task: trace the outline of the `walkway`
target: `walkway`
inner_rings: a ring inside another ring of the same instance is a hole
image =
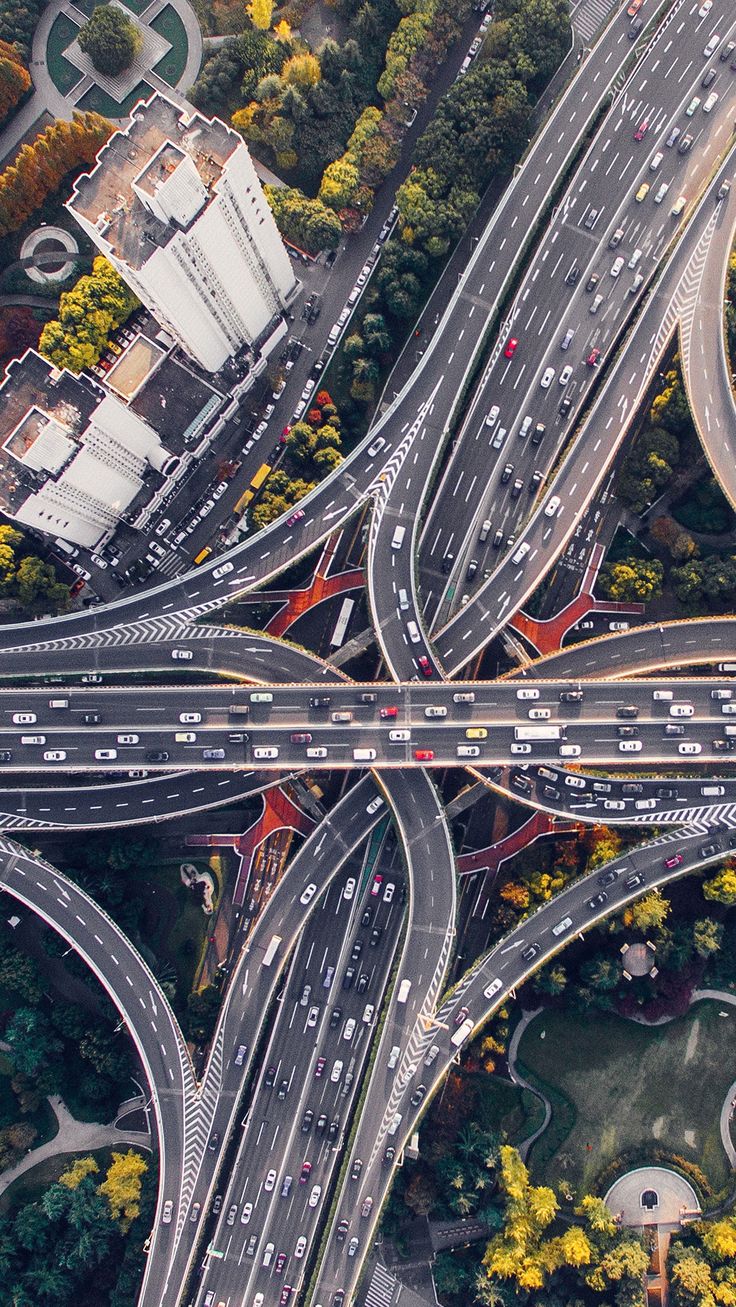
[[[538,839],[549,834],[558,834],[573,831],[578,827],[576,822],[560,822],[548,813],[536,810],[531,817],[521,826],[511,833],[495,843],[482,849],[460,854],[457,861],[459,875],[470,875],[482,871],[496,872],[503,862],[507,860]]]
[[[282,637],[305,611],[328,599],[364,586],[364,575],[362,569],[349,569],[333,576],[328,575],[342,532],[337,532],[326,544],[309,585],[304,588],[287,592],[263,593],[260,601],[283,597],[283,607],[272,616],[264,628],[273,637]]]
[[[520,1041],[527,1027],[544,1009],[540,1007],[532,1011],[524,1012],[512,1035],[507,1054],[507,1063],[511,1080],[521,1089],[526,1089],[534,1095],[544,1106],[544,1119],[538,1128],[523,1141],[516,1145],[518,1152],[524,1162],[533,1144],[547,1128],[552,1118],[552,1110],[550,1102],[542,1092],[535,1086],[529,1083],[519,1072],[516,1067],[516,1061]]]
[[[57,1119],[59,1128],[54,1138],[27,1153],[15,1166],[0,1173],[0,1195],[4,1192],[17,1178],[45,1160],[59,1155],[92,1151],[103,1147],[127,1144],[150,1149],[150,1134],[121,1131],[114,1125],[80,1122],[73,1117],[60,1097],[52,1094],[48,1101]]]
[[[509,624],[516,632],[524,636],[541,655],[549,654],[561,649],[563,640],[568,631],[591,612],[607,612],[613,614],[626,614],[640,616],[646,610],[643,603],[622,603],[595,599],[593,592],[598,573],[604,554],[603,546],[598,542],[592,549],[589,562],[582,580],[579,595],[552,618],[543,620],[535,619],[520,611],[512,618]]]
[[[4,159],[13,152],[43,113],[47,112],[55,119],[70,120],[79,100],[90,88],[89,78],[81,78],[66,96],[57,89],[50,75],[47,64],[47,45],[50,32],[57,17],[72,8],[68,0],[50,0],[41,15],[34,34],[29,70],[33,80],[33,93],[0,134],[0,159]],[[137,19],[146,26],[168,2],[172,5],[184,26],[188,43],[187,60],[181,77],[175,89],[182,94],[188,93],[197,77],[202,59],[203,45],[201,32],[197,18],[188,0],[152,0],[151,4]],[[153,75],[157,85],[152,89],[161,89],[162,93],[171,95],[173,89]],[[128,119],[127,115],[111,121],[120,122]],[[143,79],[153,85],[148,72]],[[171,96],[178,101],[181,96]]]
[[[313,818],[306,814],[279,786],[260,796],[262,804],[261,814],[243,834],[192,835],[187,837],[187,847],[194,847],[203,845],[210,848],[227,847],[235,851],[239,864],[233,896],[233,903],[236,908],[242,908],[258,853],[270,836],[281,829],[307,836],[316,824]]]

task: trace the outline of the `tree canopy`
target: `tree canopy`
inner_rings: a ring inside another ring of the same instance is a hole
[[[117,5],[105,4],[96,6],[87,22],[80,30],[78,40],[80,48],[89,55],[96,70],[112,77],[117,76],[131,65],[142,48],[143,40],[141,32],[128,15]]]
[[[140,302],[110,263],[102,255],[94,258],[92,273],[81,277],[70,291],[63,293],[60,298],[58,319],[51,320],[44,326],[39,343],[39,351],[57,367],[65,367],[75,372],[95,364],[106,347],[111,333],[124,323]]]

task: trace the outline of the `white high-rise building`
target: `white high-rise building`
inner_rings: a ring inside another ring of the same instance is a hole
[[[192,358],[211,373],[246,346],[258,349],[284,334],[278,330],[281,314],[298,290],[292,267],[243,139],[218,119],[183,111],[158,93],[136,106],[127,129],[116,132],[99,152],[94,170],[78,179],[67,208],[140,299]]]

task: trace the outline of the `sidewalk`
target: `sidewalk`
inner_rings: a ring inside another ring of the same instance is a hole
[[[150,1150],[151,1143],[149,1134],[118,1130],[115,1125],[81,1122],[72,1116],[62,1099],[56,1095],[50,1095],[48,1101],[58,1121],[58,1131],[54,1138],[34,1149],[30,1150],[20,1162],[0,1174],[0,1195],[18,1178],[48,1158],[66,1154],[90,1152],[107,1146],[132,1145]]]

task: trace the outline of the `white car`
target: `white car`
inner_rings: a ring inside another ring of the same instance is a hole
[[[693,705],[685,703],[671,703],[669,707],[669,715],[673,717],[692,717],[694,714],[694,709]]]
[[[642,750],[642,740],[620,740],[618,743],[618,748],[620,752],[638,752]]]
[[[542,707],[528,709],[528,716],[530,720],[548,720],[551,715],[551,709]]]
[[[306,1022],[307,1028],[313,1028],[316,1026],[319,1016],[319,1007],[315,1005],[310,1008]]]
[[[43,755],[44,761],[50,761],[54,762],[66,760],[67,755],[65,750],[52,750],[50,751],[45,751]]]
[[[340,1079],[343,1069],[343,1062],[339,1059],[334,1062],[330,1075],[330,1079],[332,1083],[337,1083]]]
[[[712,91],[703,104],[703,113],[710,113],[718,101],[719,97],[718,92]]]
[[[226,562],[213,570],[213,579],[219,579],[225,575],[233,571],[234,566],[232,562]]]
[[[550,496],[550,498],[544,509],[544,515],[550,518],[556,515],[560,505],[560,497],[556,495]]]
[[[494,425],[498,418],[500,410],[498,405],[493,405],[489,411],[485,419],[485,424],[489,426]]]
[[[182,723],[199,723],[202,719],[201,713],[195,712],[183,712],[179,714],[179,721]]]
[[[242,1224],[248,1224],[252,1215],[253,1205],[251,1202],[246,1202],[243,1207],[241,1214],[240,1220]]]
[[[555,377],[555,369],[549,366],[543,373],[540,383],[541,388],[548,389]]]
[[[294,1255],[295,1259],[301,1259],[304,1255],[307,1245],[307,1238],[303,1235],[298,1238],[294,1251]]]
[[[559,747],[558,751],[559,757],[579,757],[582,752],[582,746],[571,744],[564,744]]]
[[[190,660],[193,658],[193,654],[191,650],[181,649],[174,649],[171,654],[172,660]]]
[[[346,1021],[342,1036],[344,1040],[348,1041],[352,1039],[356,1025],[356,1018],[350,1017]]]
[[[522,688],[516,691],[516,697],[520,700],[535,700],[539,698],[540,691],[536,688],[528,687],[530,688]]]
[[[559,384],[564,387],[568,384],[572,376],[573,370],[572,366],[568,364],[562,370],[559,377]]]
[[[678,745],[678,753],[685,755],[699,755],[702,751],[702,746],[700,743],[690,742],[683,742]]]
[[[276,1171],[272,1169],[268,1171],[268,1172],[264,1182],[264,1190],[267,1192],[271,1192],[274,1187],[276,1179]]]
[[[37,719],[37,715],[35,713],[27,712],[21,712],[12,714],[12,723],[18,725],[28,725],[36,723]]]
[[[164,535],[171,525],[171,520],[167,518],[163,518],[159,524],[155,527],[155,533],[158,537]]]
[[[139,735],[126,733],[117,735],[117,743],[121,745],[135,745],[139,743]]]
[[[615,279],[619,276],[621,271],[624,266],[625,261],[623,256],[619,256],[615,260],[611,267],[610,272],[611,277]]]
[[[346,882],[343,893],[343,897],[346,901],[350,901],[353,898],[356,886],[356,879],[352,877],[349,877]]]
[[[306,906],[311,900],[316,892],[317,888],[317,884],[311,881],[306,887],[300,896],[300,903]]]
[[[713,0],[704,0],[704,2],[698,11],[698,17],[702,19],[707,17],[712,8]]]
[[[389,731],[389,742],[394,743],[406,742],[410,740],[410,729],[404,728],[396,728]]]
[[[92,562],[100,569],[105,570],[108,568],[108,563],[105,559],[100,556],[93,553],[91,557]]]
[[[312,1188],[308,1202],[309,1207],[313,1208],[318,1205],[321,1195],[321,1187],[319,1184],[315,1184]]]
[[[162,1221],[165,1225],[171,1223],[173,1212],[173,1200],[166,1200],[163,1207],[162,1214]]]
[[[512,754],[517,755],[529,754],[532,750],[531,744],[525,743],[512,742],[510,746],[510,750]]]

